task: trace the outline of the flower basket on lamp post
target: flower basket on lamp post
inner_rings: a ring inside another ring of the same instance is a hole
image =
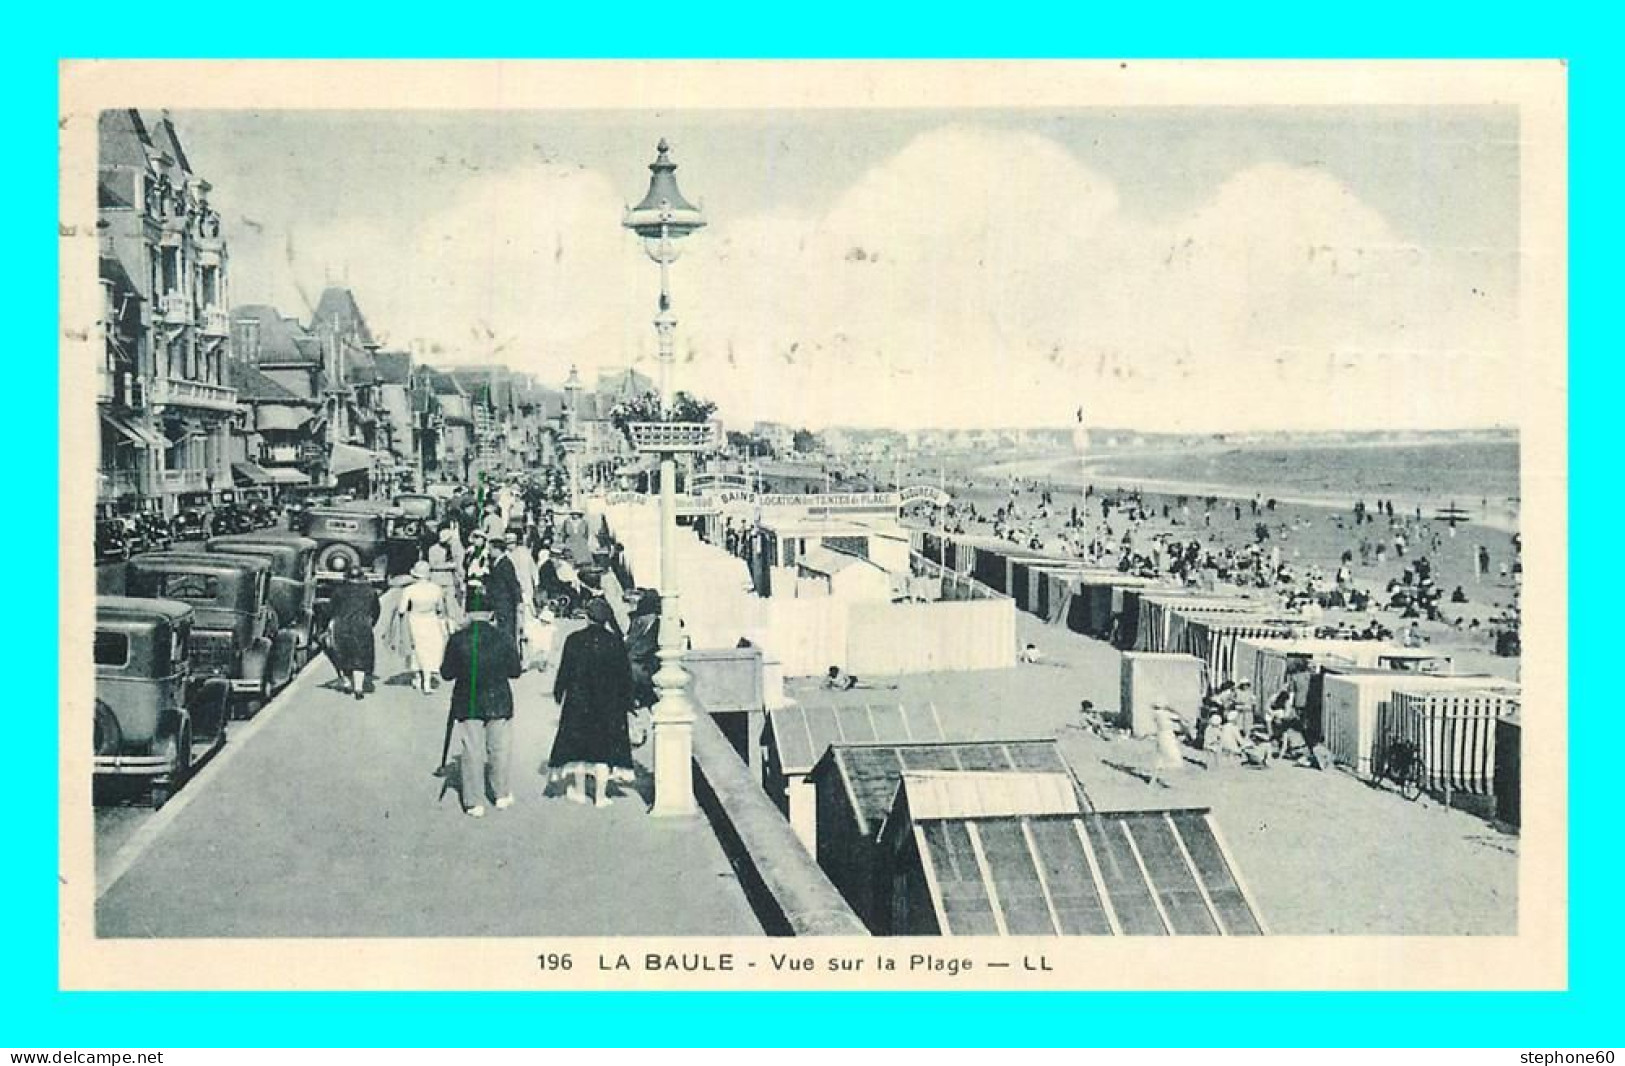
[[[625,428],[635,450],[641,453],[697,453],[714,450],[721,437],[720,422],[705,422],[674,421],[670,422],[629,422]]]

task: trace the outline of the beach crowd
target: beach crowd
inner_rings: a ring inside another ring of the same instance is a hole
[[[1266,591],[1286,610],[1304,616],[1323,637],[1424,640],[1421,621],[1464,631],[1491,630],[1497,655],[1517,655],[1518,593],[1522,579],[1521,538],[1515,532],[1499,552],[1481,541],[1467,545],[1458,533],[1471,529],[1449,507],[1429,516],[1419,507],[1403,513],[1390,500],[1358,501],[1346,512],[1290,507],[1258,494],[1249,499],[1148,493],[1124,488],[1097,491],[1092,484],[1068,499],[1058,487],[1035,479],[1011,478],[990,486],[967,478],[958,500],[931,513],[931,527],[953,535],[989,537],[1022,548],[1146,578],[1168,578],[1193,589]],[[1465,605],[1510,588],[1510,602],[1495,603],[1495,614],[1467,610]],[[1451,559],[1449,583],[1438,561]],[[1470,556],[1470,570],[1455,563]]]

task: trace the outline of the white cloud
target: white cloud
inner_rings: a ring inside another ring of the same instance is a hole
[[[1146,222],[1124,215],[1111,183],[1043,136],[956,126],[921,135],[852,185],[819,218],[778,214],[728,218],[713,202],[714,225],[689,241],[672,274],[679,324],[679,385],[718,398],[726,418],[909,426],[1063,424],[1080,403],[1101,423],[1190,428],[1313,427],[1477,423],[1514,417],[1516,266],[1510,254],[1435,251],[1402,242],[1384,218],[1326,172],[1271,164],[1234,173],[1206,202],[1182,217]],[[312,263],[350,248],[349,276],[371,320],[397,338],[430,337],[480,359],[479,329],[512,344],[500,357],[556,381],[571,360],[588,369],[639,359],[652,371],[655,268],[619,224],[623,193],[594,171],[551,165],[471,179],[452,203],[417,224],[407,245],[356,263],[353,249],[382,246],[364,233],[305,235]]]

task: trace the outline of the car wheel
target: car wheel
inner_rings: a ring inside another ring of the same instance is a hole
[[[351,545],[343,543],[334,543],[328,545],[319,552],[317,558],[317,569],[329,572],[341,571],[349,574],[362,566],[361,554]]]
[[[94,705],[94,753],[99,756],[116,755],[123,746],[122,730],[116,715],[104,701],[97,699]]]
[[[172,796],[179,787],[184,776],[182,765],[183,758],[189,763],[189,752],[183,756],[180,741],[182,737],[173,732],[155,741],[154,753],[163,757],[170,768],[162,777],[153,781],[149,790],[149,801],[153,808],[161,808]],[[181,731],[182,735],[190,734],[184,725]]]

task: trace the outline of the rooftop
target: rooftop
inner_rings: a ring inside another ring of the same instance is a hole
[[[350,337],[360,345],[370,348],[378,346],[350,289],[336,286],[329,286],[322,292],[312,316],[311,331],[316,334],[336,329],[340,335]]]
[[[873,833],[890,812],[903,774],[910,771],[1032,771],[1073,775],[1054,739],[967,741],[963,742],[859,744],[832,743],[811,772],[815,779],[824,774],[840,775],[865,834]]]
[[[1261,935],[1265,929],[1204,809],[913,820],[910,827],[940,930],[951,935]]]

